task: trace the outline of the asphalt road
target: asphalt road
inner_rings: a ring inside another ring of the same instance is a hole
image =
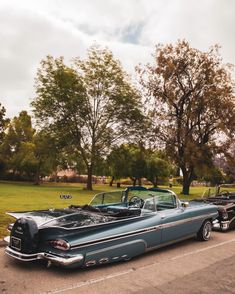
[[[39,262],[33,263],[20,263],[4,255],[4,249],[0,247],[0,293],[9,294],[16,293],[35,294],[57,293],[68,294],[72,294],[76,293],[83,294],[111,294],[131,293],[158,294],[176,294],[180,293],[187,294],[199,294],[203,293],[224,294],[235,293],[235,230],[226,233],[214,232],[210,241],[206,242],[199,242],[192,239],[148,253],[130,261],[88,269],[78,270],[65,270],[54,267],[47,269],[44,263]]]

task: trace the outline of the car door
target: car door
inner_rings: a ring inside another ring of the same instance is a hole
[[[182,207],[179,201],[176,201],[176,208],[166,209],[158,212],[161,218],[161,226],[162,234],[161,243],[166,243],[177,240],[185,238],[195,234],[198,228],[198,224],[194,220],[194,214],[193,210],[189,207]]]

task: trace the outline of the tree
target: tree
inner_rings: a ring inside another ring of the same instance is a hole
[[[228,148],[226,148],[225,152],[224,152],[215,158],[215,167],[216,167],[221,170],[226,174],[226,181],[230,183],[233,183],[235,180],[235,149],[234,140],[229,143],[228,146]]]
[[[15,172],[16,173],[25,179],[30,180],[34,180],[35,174],[37,173],[39,162],[36,156],[35,155],[35,144],[31,142],[25,142],[23,141],[19,146],[18,150],[12,154],[12,156],[10,159],[10,164],[13,168]]]
[[[110,153],[107,158],[107,163],[108,169],[107,173],[112,176],[111,177],[110,186],[112,186],[114,179],[118,180],[124,177],[129,177],[131,173],[130,168],[130,162],[131,158],[130,151],[128,145],[124,144],[120,145],[122,146],[114,146],[114,147]]]
[[[14,117],[9,123],[7,128],[3,144],[2,145],[2,151],[5,157],[7,164],[7,168],[13,170],[13,174],[17,173],[21,174],[22,170],[22,166],[20,166],[20,162],[22,158],[22,154],[27,151],[28,146],[30,150],[29,153],[31,153],[31,146],[27,145],[21,145],[24,143],[30,143],[32,142],[35,131],[32,126],[31,117],[26,111],[21,111],[18,117]]]
[[[150,155],[149,155],[146,160],[146,178],[155,186],[153,187],[157,187],[159,177],[166,177],[170,175],[170,166],[168,162],[167,161],[160,158],[155,154],[154,153]]]
[[[223,140],[219,140],[218,134],[223,138],[233,134],[235,109],[233,88],[234,84],[231,78],[231,66],[222,64],[222,60],[218,51],[218,46],[214,46],[207,52],[202,52],[196,49],[190,47],[189,43],[185,41],[178,41],[177,45],[157,45],[154,57],[155,64],[148,65],[143,69],[139,69],[143,90],[148,96],[148,101],[151,106],[149,109],[149,114],[153,120],[153,135],[164,143],[168,154],[175,163],[182,170],[183,176],[183,185],[182,194],[189,194],[189,188],[191,183],[195,176],[195,169],[210,161],[216,149]]]
[[[109,172],[112,177],[110,185],[112,185],[114,179],[119,179],[125,177],[129,177],[133,182],[133,186],[135,186],[137,182],[141,187],[141,180],[145,175],[146,170],[145,149],[141,143],[139,145],[128,143],[130,144],[123,144],[119,146],[115,146],[112,151],[109,155],[107,159],[107,164],[109,167]]]
[[[132,144],[129,145],[130,159],[129,163],[130,165],[130,175],[129,175],[133,182],[133,186],[137,185],[136,184],[137,181],[139,186],[143,185],[142,184],[142,178],[145,177],[146,173],[146,160],[145,153],[146,151],[144,147],[142,142],[138,142],[140,143],[138,145]]]
[[[55,59],[49,56],[41,62],[41,68],[38,69],[36,80],[36,96],[32,103],[34,114],[39,124],[44,128],[48,129],[66,146],[71,146],[75,152],[79,152],[86,166],[88,176],[87,185],[87,189],[92,189],[92,175],[95,161],[97,157],[107,153],[110,147],[115,142],[139,132],[141,128],[143,119],[140,109],[140,98],[136,89],[132,86],[128,77],[121,67],[120,62],[116,60],[108,49],[101,49],[93,45],[88,51],[88,57],[84,60],[77,58],[74,59],[72,67],[65,65],[62,57]]]
[[[5,132],[7,125],[7,123],[10,121],[7,119],[5,119],[5,113],[6,111],[4,107],[3,107],[0,102],[0,174],[5,170],[6,166],[6,160],[3,148],[3,145],[5,137]]]
[[[215,167],[211,167],[208,171],[206,175],[202,178],[207,182],[210,182],[210,185],[214,186],[217,185],[222,184],[224,182],[225,178],[225,177],[220,169]]]
[[[139,143],[139,145],[133,144],[123,144],[119,146],[115,146],[107,158],[107,165],[109,168],[109,173],[112,177],[110,184],[111,186],[114,179],[119,179],[125,177],[130,177],[133,182],[134,187],[138,180],[138,184],[141,185],[141,178],[145,177],[154,184],[156,188],[159,177],[164,177],[169,176],[170,172],[172,168],[168,162],[164,159],[160,158],[161,156],[165,157],[162,151],[154,152],[149,149],[145,149],[142,143]]]
[[[39,185],[41,177],[48,175],[49,175],[54,172],[57,172],[58,166],[60,166],[64,157],[63,153],[60,152],[55,139],[51,134],[43,130],[36,133],[35,134],[33,138],[34,150],[34,156],[36,160],[37,164],[35,165],[34,172],[34,183]]]
[[[1,104],[0,102],[0,145],[2,144],[5,133],[5,131],[6,123],[9,121],[3,117],[5,117],[5,113],[6,111],[5,109]]]
[[[17,174],[17,178],[30,180],[35,182],[38,185],[41,177],[49,174],[56,169],[59,161],[58,150],[54,138],[44,131],[37,132],[32,126],[31,117],[26,111],[22,111],[19,115],[15,117],[9,122],[8,127],[5,133],[5,137],[2,145],[1,150],[4,155],[8,170],[13,170],[13,179]]]

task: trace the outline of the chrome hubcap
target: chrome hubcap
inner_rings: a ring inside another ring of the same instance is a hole
[[[211,224],[209,223],[207,223],[204,228],[204,235],[205,239],[208,239],[210,237],[211,231]]]

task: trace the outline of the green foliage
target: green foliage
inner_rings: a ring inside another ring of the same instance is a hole
[[[6,130],[5,135],[4,141],[1,149],[5,157],[6,162],[8,171],[12,169],[13,173],[17,173],[22,174],[25,170],[26,174],[27,174],[31,166],[32,168],[35,164],[35,159],[32,155],[34,147],[32,144],[32,142],[35,131],[32,127],[31,118],[26,111],[21,111],[18,117],[14,117],[9,123]],[[32,160],[32,166],[29,161]]]
[[[122,145],[114,147],[110,153],[107,158],[107,164],[109,168],[109,174],[115,179],[120,179],[124,177],[131,177],[135,185],[137,179],[144,177],[145,171],[146,162],[145,162],[143,149],[140,149],[137,145],[131,144],[122,144]]]
[[[7,124],[10,121],[7,119],[5,119],[5,111],[6,111],[4,107],[3,107],[0,102],[0,175],[5,171],[6,167],[6,160],[4,152],[3,144],[4,144],[5,135],[5,131]]]
[[[4,131],[5,133],[6,124],[8,123],[8,119],[5,119],[5,114],[6,110],[5,109],[1,104],[0,102],[0,146],[3,142],[3,139],[5,135]]]
[[[166,177],[170,175],[171,165],[165,160],[158,157],[163,155],[163,151],[158,151],[154,152],[148,149],[144,148],[143,144],[140,143],[139,145],[131,144],[123,144],[119,147],[115,147],[107,158],[107,164],[109,167],[109,173],[114,179],[118,179],[128,177],[132,179],[134,186],[137,180],[141,185],[141,178],[146,178],[156,186],[159,177]]]
[[[38,161],[35,155],[35,146],[36,145],[31,142],[22,142],[19,146],[17,152],[13,153],[11,158],[10,159],[10,166],[20,174],[22,175],[25,173],[27,177],[27,178],[32,180],[37,169],[38,163]]]
[[[151,154],[147,159],[147,169],[146,177],[149,181],[153,183],[154,187],[156,187],[158,183],[158,178],[161,177],[166,177],[170,176],[170,164],[166,161],[160,158],[158,158],[156,154]]]
[[[119,61],[117,61],[109,50],[93,46],[88,51],[88,58],[84,60],[75,57],[72,68],[64,64],[63,58],[54,59],[53,57],[49,56],[41,62],[41,66],[38,70],[35,87],[36,87],[36,96],[32,104],[37,121],[44,128],[50,129],[63,147],[70,146],[72,152],[78,152],[83,160],[87,170],[88,176],[87,188],[92,190],[92,185],[91,178],[95,161],[100,157],[107,153],[111,145],[119,140],[140,132],[143,120],[143,116],[140,110],[140,98],[136,89],[132,86],[128,77],[123,70]]]
[[[219,168],[213,167],[211,168],[207,171],[207,174],[202,178],[207,182],[209,182],[211,186],[213,186],[218,185],[223,183],[225,179],[225,177]]]
[[[30,115],[26,111],[22,111],[18,117],[14,117],[9,123],[5,133],[5,137],[1,147],[2,155],[4,153],[6,169],[15,177],[35,181],[35,183],[39,183],[41,177],[49,174],[57,168],[58,164],[58,155],[56,143],[52,136],[44,131],[36,132],[32,125]]]

